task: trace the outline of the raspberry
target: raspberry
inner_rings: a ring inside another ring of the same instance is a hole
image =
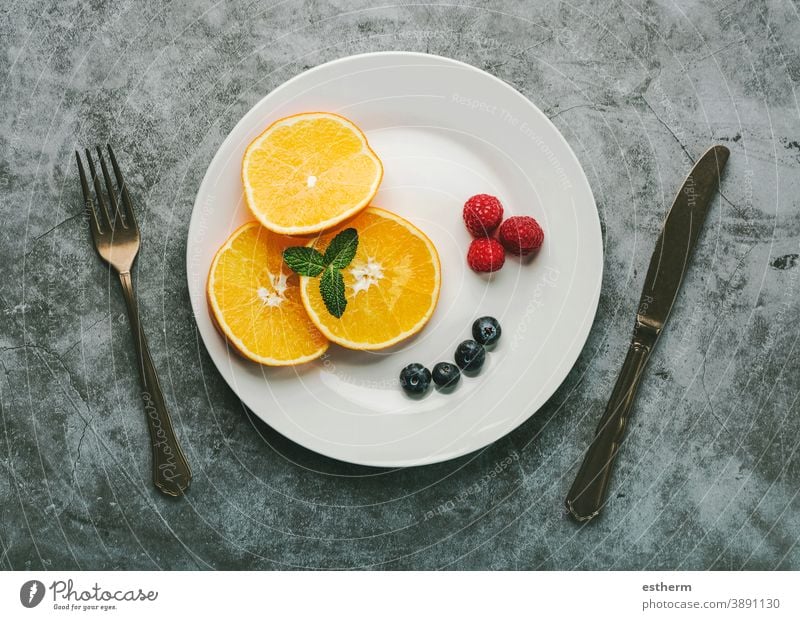
[[[507,251],[515,255],[524,256],[539,249],[543,243],[544,237],[544,233],[541,227],[534,218],[527,216],[515,216],[509,218],[503,222],[499,229],[498,236],[500,241]]]
[[[501,223],[503,216],[503,208],[501,203],[496,197],[486,194],[478,194],[468,199],[465,204],[463,210],[463,218],[467,228],[473,237],[488,237]]]
[[[503,266],[505,259],[505,252],[503,247],[496,239],[483,237],[472,240],[467,255],[467,261],[471,269],[477,272],[493,272],[498,270]]]

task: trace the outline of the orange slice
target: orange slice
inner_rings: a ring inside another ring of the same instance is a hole
[[[309,319],[301,300],[299,278],[283,262],[283,250],[290,245],[297,245],[297,240],[270,232],[255,222],[250,222],[237,229],[218,251],[211,265],[207,286],[207,295],[211,315],[217,327],[235,349],[244,356],[259,363],[272,366],[294,365],[312,360],[323,354],[329,343]]]
[[[299,235],[320,232],[356,214],[368,205],[378,190],[383,174],[382,162],[371,149],[363,132],[346,118],[331,113],[315,112],[299,114],[281,119],[272,124],[249,145],[243,157],[242,177],[247,205],[253,214],[265,227],[280,234]]]
[[[308,244],[323,252],[333,238],[340,230],[351,227],[357,229],[359,241],[355,257],[342,272],[344,278],[346,307],[340,319],[328,312],[321,295],[318,278],[301,277],[301,291],[303,303],[311,319],[326,338],[350,349],[373,350],[388,347],[420,331],[431,317],[438,300],[441,282],[439,257],[435,247],[425,234],[402,217],[379,208],[369,207],[348,223],[320,236]]]

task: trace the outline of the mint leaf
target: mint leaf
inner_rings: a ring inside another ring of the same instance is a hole
[[[326,266],[330,265],[338,269],[342,269],[348,266],[355,256],[358,244],[358,234],[355,228],[349,228],[340,232],[332,239],[325,252],[324,258]]]
[[[301,246],[293,246],[285,249],[283,253],[283,258],[289,268],[300,275],[313,277],[319,275],[326,266],[326,261],[322,254],[313,248]]]
[[[331,265],[324,270],[320,279],[320,292],[323,300],[329,313],[337,318],[341,318],[345,310],[347,303],[345,296],[345,286],[343,277],[340,270]]]

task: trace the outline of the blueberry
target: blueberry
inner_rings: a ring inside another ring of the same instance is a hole
[[[416,363],[411,363],[404,368],[400,374],[400,384],[405,391],[410,394],[417,395],[425,393],[430,386],[431,378],[431,373],[427,368],[420,364]]]
[[[494,317],[486,316],[478,319],[473,323],[472,332],[474,339],[479,343],[485,346],[490,346],[496,343],[500,338],[502,331],[499,323]]]
[[[436,385],[443,388],[447,388],[455,386],[460,381],[460,371],[456,365],[448,362],[439,362],[434,367],[432,373],[433,380]]]
[[[457,348],[455,354],[455,359],[456,363],[462,370],[471,371],[476,371],[481,368],[485,360],[485,350],[482,345],[473,340],[464,340]]]

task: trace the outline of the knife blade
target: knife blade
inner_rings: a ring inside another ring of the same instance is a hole
[[[664,222],[646,274],[634,325],[633,335],[626,357],[606,408],[574,482],[567,495],[566,506],[571,516],[578,521],[587,521],[598,515],[603,507],[614,461],[619,450],[638,386],[644,369],[669,316],[689,264],[690,258],[719,185],[720,177],[731,153],[725,146],[714,145],[697,161],[681,187]]]

